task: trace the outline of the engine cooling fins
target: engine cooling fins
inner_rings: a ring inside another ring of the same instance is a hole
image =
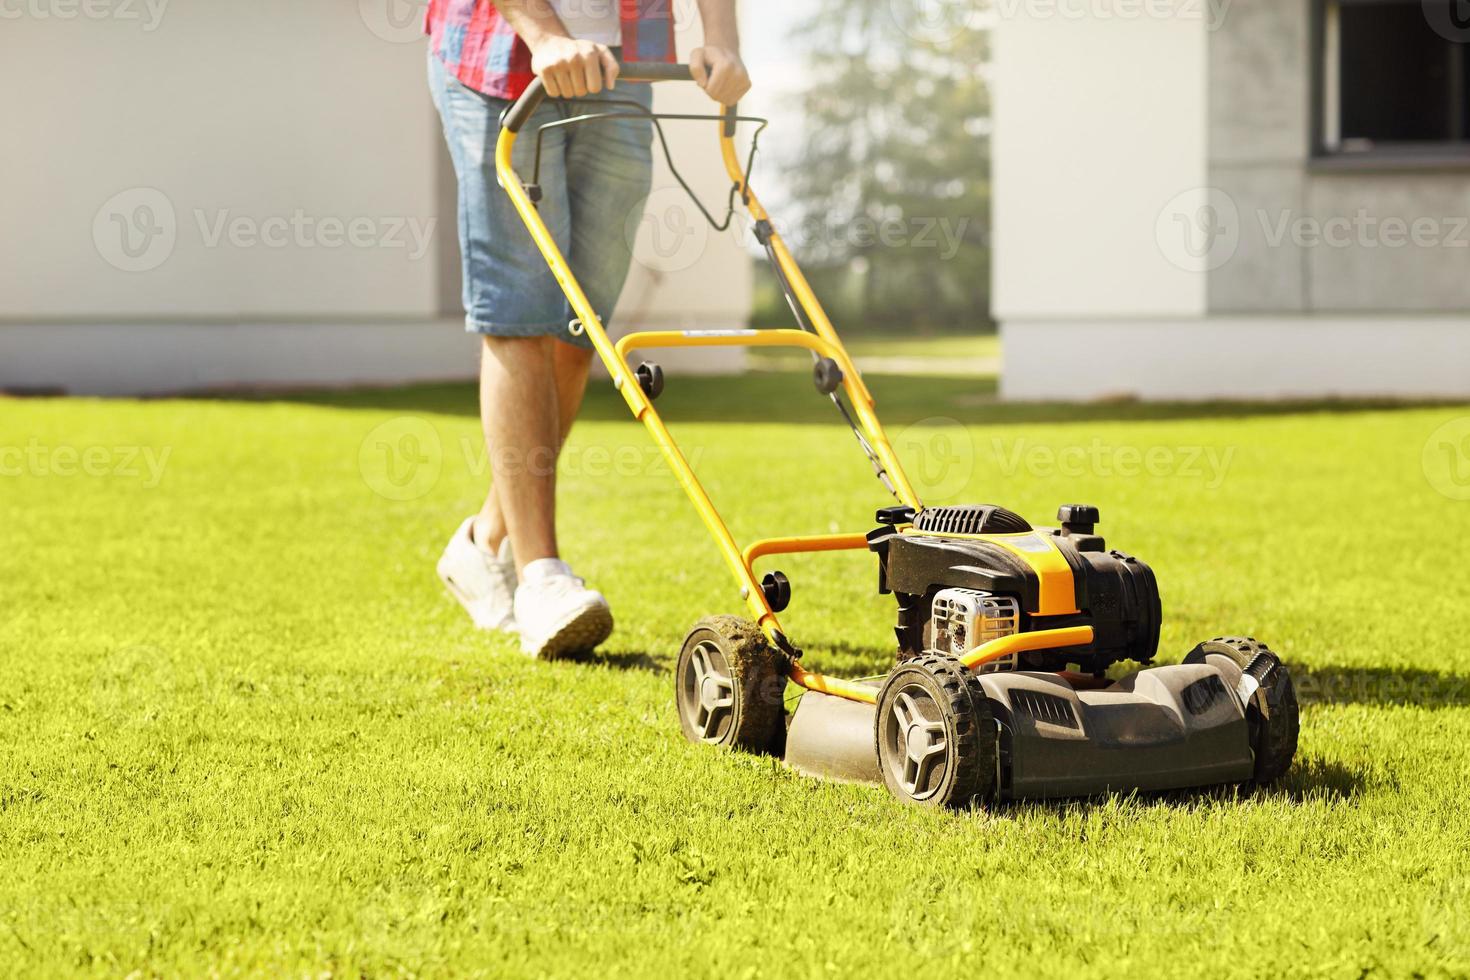
[[[914,529],[925,532],[949,534],[1015,534],[1031,532],[1033,528],[1023,517],[1005,508],[993,505],[964,505],[923,509],[914,517]]]

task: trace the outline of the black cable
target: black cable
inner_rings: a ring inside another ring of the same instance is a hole
[[[852,417],[850,410],[840,392],[833,391],[829,397],[847,424],[873,468],[876,476],[900,504],[904,503],[893,484],[886,468]],[[777,257],[769,237],[769,233],[761,236],[766,255],[798,326],[804,331],[816,335],[820,335],[810,323],[796,298],[788,278]],[[814,364],[820,361],[820,356],[814,349],[811,353]]]
[[[623,118],[647,119],[651,122],[670,172],[711,227],[718,232],[725,232],[731,227],[737,207],[736,198],[744,194],[744,184],[733,183],[728,195],[726,216],[718,222],[699,198],[676,164],[661,123],[663,120],[732,122],[725,115],[657,113],[632,100],[599,100],[597,104],[627,106],[631,111],[586,113],[537,126],[536,148],[531,183],[539,184],[545,130],[576,126],[595,121]],[[759,124],[752,137],[745,168],[747,183],[758,152],[759,138],[770,123],[765,117],[737,116],[733,122],[750,122]],[[562,100],[566,103],[580,100]]]
[[[585,113],[538,126],[531,183],[539,185],[545,130],[572,127],[595,121],[622,118],[646,118],[651,122],[670,172],[712,228],[720,233],[730,229],[736,210],[736,197],[746,200],[746,190],[758,150],[759,138],[770,123],[766,118],[737,116],[733,122],[753,122],[759,124],[752,137],[744,171],[746,181],[732,184],[727,201],[727,212],[722,220],[717,221],[699,198],[676,165],[661,124],[662,120],[697,120],[731,122],[725,115],[655,113],[634,100],[598,100],[599,105],[627,106],[631,111]],[[833,391],[828,396],[852,432],[878,478],[897,501],[903,503],[883,463],[856,423],[840,391]],[[770,228],[766,225],[766,231],[758,236],[797,324],[803,331],[818,335],[802,308],[770,242]],[[814,362],[820,361],[820,354],[811,351]],[[578,100],[573,100],[560,100],[561,107]]]

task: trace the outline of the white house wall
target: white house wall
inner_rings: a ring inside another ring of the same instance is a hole
[[[239,4],[141,1],[136,4],[15,5],[21,15],[4,18],[0,85],[7,94],[0,177],[0,388],[61,389],[79,393],[163,392],[210,385],[383,383],[472,376],[477,364],[474,342],[461,336],[454,192],[426,83],[421,4],[400,0],[261,1]],[[730,237],[689,238],[674,254],[659,254],[642,230],[622,318],[635,327],[743,327],[749,312],[751,272],[741,245]],[[711,126],[672,127],[692,179],[716,202],[728,188]],[[744,362],[740,351],[718,350],[660,358],[677,370],[737,370]],[[122,252],[118,220],[172,231],[135,257]],[[665,169],[656,176],[655,220],[683,220]],[[693,4],[679,4],[682,49],[697,42]],[[686,104],[699,95],[665,87],[659,104]],[[358,244],[343,240],[354,221]]]
[[[1008,324],[1043,318],[1110,316],[1193,316],[1205,312],[1206,280],[1171,263],[1157,242],[1156,219],[1174,196],[1206,185],[1206,23],[1196,16],[1130,16],[1144,5],[1134,2],[1006,0],[997,3],[994,42],[994,288],[996,317]]]
[[[1098,398],[1463,397],[1470,391],[1470,171],[1340,171],[1311,163],[1312,37],[1309,0],[1231,0],[1226,4],[1175,3],[1176,19],[1100,17],[1126,4],[1061,2],[1032,9],[1091,9],[1094,17],[1002,17],[996,36],[996,290],[1006,359],[1001,392],[1014,399]],[[1433,222],[1427,245],[1382,230],[1384,220]]]

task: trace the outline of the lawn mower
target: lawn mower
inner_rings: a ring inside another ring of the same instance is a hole
[[[511,161],[517,136],[546,96],[538,80],[505,113],[496,153],[498,175],[577,316],[572,329],[585,331],[634,417],[644,423],[714,539],[736,581],[750,617],[712,616],[697,623],[685,638],[675,669],[675,698],[682,728],[689,741],[777,755],[802,774],[885,785],[896,798],[921,804],[963,807],[975,801],[1082,796],[1270,782],[1288,770],[1296,750],[1299,714],[1290,674],[1275,654],[1254,638],[1224,637],[1199,644],[1177,665],[1152,667],[1159,641],[1162,603],[1150,566],[1105,544],[1096,506],[1062,505],[1055,526],[1038,526],[996,505],[926,507],[919,499],[876,416],[873,398],[830,321],[747,181],[764,121],[740,115],[734,106],[717,116],[658,114],[630,101],[581,115],[569,113],[539,129],[647,115],[673,168],[661,120],[716,120],[723,158],[733,184],[723,222],[694,200],[714,228],[728,228],[738,202],[745,207],[795,317],[796,329],[634,332],[613,343],[537,211],[537,173],[524,182]],[[877,510],[872,531],[770,539],[739,547],[653,406],[664,386],[663,370],[647,359],[630,367],[629,355],[652,348],[734,346],[793,346],[811,352],[815,388],[837,407],[894,503]],[[756,563],[772,555],[866,549],[878,560],[878,592],[895,600],[895,666],[883,677],[846,680],[809,671],[778,616],[791,603],[792,583],[778,570],[756,577]],[[688,66],[627,63],[619,76],[626,81],[689,81]],[[758,124],[744,163],[734,141],[739,123]],[[1146,667],[1110,680],[1108,669],[1126,661]],[[786,693],[792,683],[803,693],[788,712]]]

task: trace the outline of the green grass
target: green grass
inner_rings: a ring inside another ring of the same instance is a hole
[[[1470,507],[1435,491],[1420,461],[1429,435],[1470,406],[999,406],[985,382],[875,377],[872,387],[932,500],[997,500],[1044,520],[1065,500],[1098,503],[1110,541],[1151,561],[1166,593],[1165,660],[1226,629],[1267,638],[1289,661],[1308,700],[1296,768],[1273,790],[1008,806],[956,815],[903,807],[877,789],[809,782],[763,759],[691,748],[678,733],[668,672],[682,634],[699,616],[741,606],[698,521],[611,391],[599,387],[573,439],[562,482],[565,552],[613,601],[620,625],[604,652],[587,664],[527,663],[505,639],[475,633],[432,574],[443,538],[477,503],[485,482],[471,389],[455,386],[240,402],[0,401],[0,584],[0,975],[427,974],[774,977],[848,975],[1465,976],[1470,969],[1469,655],[1460,636],[1470,597],[1464,554]],[[738,536],[866,527],[883,497],[853,445],[799,376],[671,381],[663,405]],[[883,668],[891,622],[868,559],[849,555],[782,562],[797,590],[788,625],[817,665],[850,672]],[[429,460],[403,488],[384,480],[382,444],[412,449]],[[1152,449],[1155,472],[1120,476],[1119,464]]]

